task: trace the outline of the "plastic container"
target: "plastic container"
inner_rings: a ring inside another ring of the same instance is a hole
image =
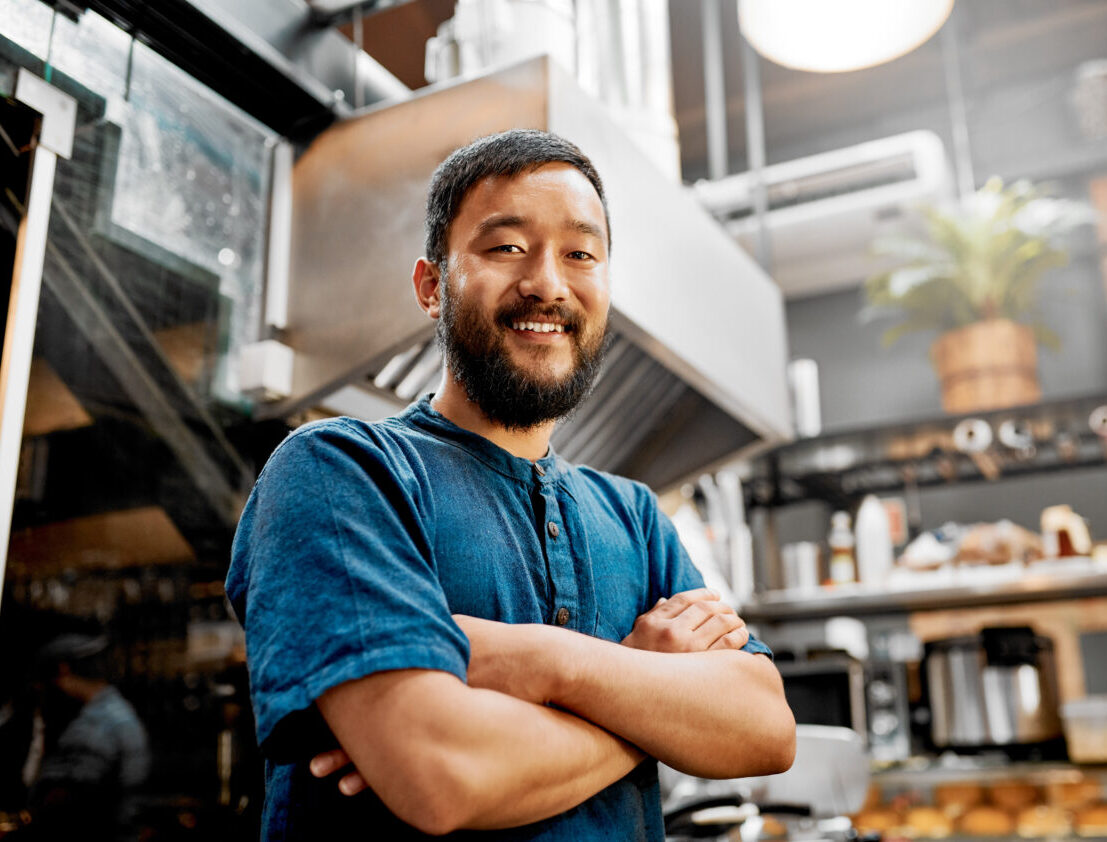
[[[1083,763],[1107,763],[1107,695],[1095,695],[1084,698],[1070,701],[1062,705],[1060,711],[1070,759],[1074,762]]]
[[[893,566],[894,556],[890,525],[885,508],[876,496],[868,495],[863,500],[857,514],[855,528],[855,551],[858,579],[864,585],[877,587],[883,584]]]

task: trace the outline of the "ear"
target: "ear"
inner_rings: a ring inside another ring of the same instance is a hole
[[[441,309],[440,296],[441,292],[440,273],[438,267],[424,257],[420,257],[414,266],[412,279],[416,298],[420,306],[430,318],[435,319],[439,317]]]

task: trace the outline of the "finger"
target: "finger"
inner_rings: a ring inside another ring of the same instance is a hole
[[[368,788],[368,784],[359,773],[355,772],[346,775],[339,781],[338,788],[345,796],[352,796],[357,794]]]
[[[694,631],[695,638],[700,642],[703,649],[709,648],[721,638],[744,626],[735,614],[719,613],[712,616]]]
[[[716,591],[706,588],[701,588],[674,594],[663,603],[659,603],[651,612],[663,617],[676,617],[691,605],[703,601],[716,601],[720,599],[720,595]]]
[[[311,774],[316,777],[325,777],[352,763],[349,757],[341,748],[319,754],[312,758],[309,766]]]
[[[749,639],[749,630],[743,626],[721,637],[713,644],[708,648],[713,649],[740,649],[745,646]]]
[[[737,615],[733,608],[727,604],[720,601],[700,601],[692,604],[670,621],[675,625],[686,629],[690,632],[694,632],[715,616],[728,616],[737,619]]]

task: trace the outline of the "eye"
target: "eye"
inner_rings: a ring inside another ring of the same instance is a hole
[[[580,250],[576,250],[569,252],[568,256],[575,260],[594,260],[593,256],[588,252]]]
[[[493,247],[489,250],[492,252],[505,253],[522,253],[521,247],[513,244],[502,244]]]

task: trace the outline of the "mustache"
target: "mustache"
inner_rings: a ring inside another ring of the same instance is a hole
[[[525,301],[520,301],[514,304],[506,306],[497,311],[495,319],[499,325],[510,328],[513,322],[550,319],[563,323],[567,332],[576,332],[580,327],[582,320],[580,316],[566,305],[560,304],[549,304],[543,305]]]

